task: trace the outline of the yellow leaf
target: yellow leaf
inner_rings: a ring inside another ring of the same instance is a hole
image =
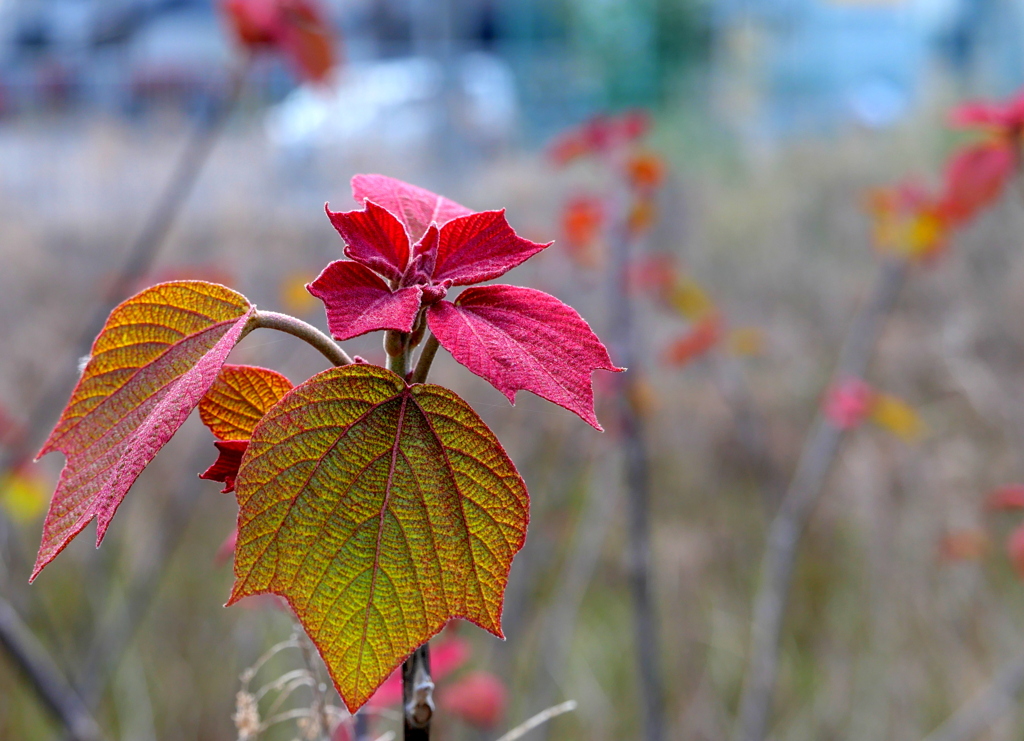
[[[925,425],[916,411],[907,403],[896,397],[884,394],[878,394],[875,399],[870,412],[870,419],[877,425],[889,431],[908,442],[920,438],[926,430]]]
[[[714,309],[714,304],[700,285],[691,278],[682,275],[670,289],[667,299],[670,306],[686,318],[692,321],[699,320],[711,313]]]
[[[5,477],[0,488],[0,503],[10,518],[17,523],[25,523],[35,520],[45,511],[49,493],[49,486],[43,477],[33,472],[25,470],[16,470]]]
[[[743,357],[760,355],[763,351],[764,339],[762,331],[756,327],[740,327],[730,331],[726,340],[726,345],[732,354]]]

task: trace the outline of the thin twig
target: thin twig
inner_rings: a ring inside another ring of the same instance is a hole
[[[68,735],[76,741],[100,741],[103,735],[86,706],[66,681],[63,675],[45,649],[21,620],[11,605],[0,596],[0,643],[14,663],[20,668],[41,701],[62,723]]]
[[[548,708],[533,716],[518,726],[512,729],[498,739],[496,741],[514,741],[520,738],[530,731],[558,716],[575,710],[578,703],[574,700],[569,700],[559,704]]]
[[[657,623],[650,583],[651,559],[650,530],[650,465],[643,420],[634,405],[635,394],[631,392],[640,377],[635,343],[636,333],[628,283],[632,245],[628,231],[625,195],[620,195],[620,217],[611,234],[612,284],[610,292],[610,342],[616,363],[631,370],[616,378],[620,432],[625,461],[625,479],[627,494],[628,559],[627,564],[633,604],[635,629],[635,648],[639,674],[645,738],[649,741],[662,741],[665,737],[663,706],[664,690],[660,670]]]
[[[776,681],[782,627],[788,601],[798,547],[809,518],[821,496],[826,478],[838,451],[844,431],[819,412],[803,447],[793,479],[770,526],[758,590],[754,602],[751,630],[750,662],[741,700],[739,719],[735,738],[739,741],[761,741],[765,738]],[[833,379],[862,378],[867,370],[883,325],[894,305],[909,270],[909,264],[903,260],[892,260],[882,264],[871,294],[856,316],[848,332]]]
[[[1019,656],[1016,660],[1004,668],[994,679],[991,684],[959,709],[938,728],[926,737],[925,741],[970,741],[976,738],[991,726],[997,719],[1017,706],[1018,699],[1024,691],[1024,656]]]
[[[353,362],[350,356],[328,336],[312,325],[292,316],[276,312],[264,311],[257,311],[252,328],[266,328],[278,330],[292,335],[306,342],[315,348],[335,366],[349,365]]]

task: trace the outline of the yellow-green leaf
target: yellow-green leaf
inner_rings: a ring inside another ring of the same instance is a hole
[[[276,371],[254,366],[225,364],[216,380],[199,404],[200,417],[203,422],[219,440],[239,440],[248,439],[256,425],[266,412],[286,394],[293,386],[286,377]]]
[[[410,385],[388,370],[368,365],[352,365],[320,373],[285,396],[257,425],[239,471],[236,494],[240,506],[234,589],[229,603],[253,594],[272,592],[285,597],[318,648],[345,703],[353,711],[362,705],[402,660],[454,617],[464,618],[501,637],[500,613],[511,560],[523,544],[529,514],[526,486],[496,438],[470,407],[453,392],[435,385]]]

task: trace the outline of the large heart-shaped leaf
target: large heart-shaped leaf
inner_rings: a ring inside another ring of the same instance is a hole
[[[221,285],[196,281],[178,281],[151,286],[114,309],[94,345],[82,375],[58,423],[39,454],[59,450],[68,457],[50,505],[32,579],[93,519],[97,519],[97,546],[101,542],[109,524],[130,486],[204,396],[255,310],[243,296]]]
[[[410,385],[392,372],[371,365],[351,365],[322,372],[286,395],[256,426],[238,476],[236,495],[240,506],[235,567],[236,580],[229,604],[249,595],[272,591],[286,598],[318,648],[346,705],[355,712],[400,662],[453,618],[462,617],[501,637],[500,617],[510,564],[523,543],[529,514],[526,486],[496,438],[464,400],[438,385]]]

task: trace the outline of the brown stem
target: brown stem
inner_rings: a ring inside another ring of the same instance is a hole
[[[754,600],[750,644],[750,662],[741,699],[736,741],[763,741],[766,735],[777,674],[782,630],[799,544],[809,518],[821,496],[827,475],[839,449],[843,431],[819,411],[811,431],[806,439],[791,483],[770,526],[758,590]],[[884,322],[892,310],[910,267],[906,260],[891,260],[882,264],[869,299],[858,312],[847,334],[832,382],[863,377],[868,367]]]
[[[320,352],[335,366],[343,366],[353,362],[344,350],[340,347],[328,336],[315,327],[299,319],[286,314],[272,312],[258,311],[249,331],[256,328],[266,328],[278,330],[292,335],[308,343]]]
[[[431,334],[424,345],[415,368],[410,379],[410,383],[425,383],[433,361],[440,346],[438,341],[435,336]]]
[[[429,643],[424,643],[403,663],[402,670],[403,692],[403,741],[428,741],[430,734],[430,725],[434,710],[433,693],[434,685],[431,678]]]

